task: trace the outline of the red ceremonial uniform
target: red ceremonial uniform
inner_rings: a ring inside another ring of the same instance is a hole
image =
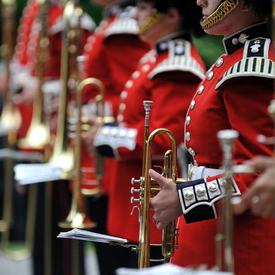
[[[138,243],[138,235],[139,225],[137,211],[131,216],[131,212],[134,205],[130,202],[131,177],[140,178],[142,171],[142,154],[144,147],[144,117],[143,100],[153,100],[153,105],[151,115],[151,129],[163,127],[170,129],[174,134],[177,142],[179,142],[183,134],[182,125],[188,105],[197,85],[198,81],[204,77],[204,66],[198,54],[192,45],[180,35],[174,35],[174,37],[162,41],[157,44],[155,49],[146,54],[140,61],[137,69],[126,83],[124,89],[120,95],[119,113],[117,117],[119,123],[119,127],[104,126],[98,134],[95,140],[95,144],[100,151],[110,148],[116,157],[114,164],[114,173],[112,177],[112,183],[110,191],[108,225],[109,234],[122,237]],[[165,148],[170,147],[165,138],[158,137],[155,142],[154,153],[159,154],[163,154]],[[153,224],[151,230],[151,241],[154,243],[160,243],[160,233]]]
[[[15,52],[11,66],[11,77],[14,88],[16,89],[20,88],[21,83],[18,83],[18,78],[24,78],[28,73],[28,50],[32,27],[37,16],[39,12],[39,6],[35,0],[31,0],[24,9],[23,12],[18,29],[17,41],[16,42]],[[32,114],[32,104],[22,104],[18,106],[21,116],[22,120],[22,124],[20,129],[18,133],[18,138],[25,136],[31,120]],[[19,77],[19,74],[23,76]]]
[[[259,24],[244,30],[224,40],[226,54],[222,55],[206,74],[206,79],[200,84],[194,97],[190,104],[185,123],[185,144],[197,165],[209,168],[220,168],[222,160],[222,153],[217,136],[217,131],[225,129],[233,129],[239,131],[239,137],[236,141],[234,149],[234,155],[237,163],[241,163],[258,155],[272,155],[272,149],[266,145],[260,144],[257,140],[257,136],[261,134],[272,137],[273,131],[273,124],[267,109],[270,102],[273,97],[272,80],[274,76],[274,53],[271,49],[269,37],[265,28],[265,24]],[[253,216],[249,211],[241,216],[234,218],[234,244],[235,274],[240,275],[251,274],[274,274],[275,236],[275,220],[263,219]],[[218,227],[221,222],[219,216],[218,220],[201,221],[187,224],[182,217],[179,223],[180,237],[179,242],[180,246],[172,260],[173,264],[188,266],[205,264],[209,267],[215,266],[215,237]],[[241,192],[245,191],[256,178],[251,175],[239,175],[234,178]],[[195,190],[194,197],[198,197]]]
[[[26,85],[37,80],[36,79],[38,66],[37,59],[40,53],[38,45],[39,39],[39,35],[41,31],[41,19],[42,21],[40,5],[36,1],[32,1],[26,8],[21,21],[22,26],[19,28],[19,32],[16,51],[14,61],[12,65],[14,78],[15,86]],[[49,41],[49,45],[46,52],[46,61],[43,69],[44,81],[49,80],[58,79],[60,74],[60,68],[62,32],[64,28],[62,19],[63,13],[63,5],[57,3],[50,4],[47,8],[46,29],[47,37]],[[21,112],[22,120],[22,126],[18,134],[20,138],[26,135],[28,129],[32,118],[32,104],[27,104],[23,103],[18,106]],[[83,46],[95,25],[91,18],[84,14],[86,21],[83,25],[82,42]],[[60,86],[56,87],[58,93]],[[20,79],[18,82],[16,78]],[[83,19],[81,23],[85,20]]]
[[[116,9],[116,14],[111,14],[109,18],[105,19],[100,25],[94,34],[89,38],[85,48],[84,57],[85,55],[84,71],[83,78],[94,77],[102,81],[105,91],[104,100],[105,108],[107,115],[115,117],[118,111],[118,107],[119,97],[125,83],[129,78],[131,74],[135,69],[140,58],[149,50],[149,46],[138,38],[138,28],[136,22],[132,17],[129,8],[127,13],[120,9]],[[111,180],[113,164],[113,160],[109,159],[105,163],[104,171],[105,171],[102,183],[104,193],[108,192]],[[91,168],[94,167],[94,160],[90,156],[85,146],[82,155],[82,165],[83,171],[91,171]],[[84,173],[83,178],[82,187],[92,190],[95,183],[95,175],[92,173]],[[84,96],[86,101],[93,102],[94,98],[91,89],[86,89]],[[127,52],[127,58],[124,57]]]

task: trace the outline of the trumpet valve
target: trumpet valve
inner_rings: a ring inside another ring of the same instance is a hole
[[[141,182],[141,179],[137,179],[133,178],[131,179],[131,183],[132,185],[139,184],[140,186]]]
[[[131,199],[131,204],[138,203],[142,202],[141,201],[141,199],[140,198],[136,198],[132,196]]]
[[[133,187],[131,189],[131,194],[138,193],[140,193],[141,189],[137,189]]]

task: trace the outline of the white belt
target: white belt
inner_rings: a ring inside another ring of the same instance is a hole
[[[221,174],[223,174],[223,170],[219,169],[216,169],[208,168],[204,166],[194,166],[190,165],[188,171],[189,169],[189,179],[191,180],[195,180],[208,177],[209,176],[213,176]]]

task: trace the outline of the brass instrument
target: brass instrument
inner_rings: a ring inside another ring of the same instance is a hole
[[[75,4],[70,1],[64,6],[63,19],[65,27],[63,35],[63,42],[61,56],[61,93],[59,97],[58,117],[56,138],[52,155],[49,160],[49,164],[51,164],[56,167],[60,167],[62,169],[62,173],[61,178],[69,180],[73,175],[74,157],[73,151],[69,143],[68,138],[68,128],[67,121],[68,105],[69,75],[70,60],[72,55],[77,55],[78,47],[72,43],[78,36],[77,30],[71,28],[70,24],[70,20],[72,16],[76,16],[80,17],[82,14],[82,10],[74,5]]]
[[[87,85],[93,85],[97,86],[100,91],[103,91],[103,86],[101,82],[97,79],[93,78],[88,78],[83,80],[78,84],[77,89],[76,101],[77,109],[77,119],[76,132],[75,151],[74,180],[73,191],[73,195],[70,212],[65,221],[59,223],[59,226],[66,229],[71,228],[92,228],[96,226],[95,223],[90,220],[89,219],[84,208],[84,201],[81,192],[80,193],[82,175],[81,166],[81,131],[81,120],[82,116],[81,113],[82,101],[81,97],[83,89]],[[102,98],[102,94],[99,94],[98,97]]]
[[[6,86],[3,101],[3,108],[0,119],[0,135],[8,135],[8,144],[13,145],[16,140],[16,132],[19,128],[21,124],[21,117],[18,110],[12,102],[12,92],[10,89],[10,70],[9,66],[12,58],[14,46],[15,19],[15,14],[16,0],[2,0],[1,14],[2,20],[2,34],[4,43],[1,47],[1,53],[4,63],[7,76]]]
[[[131,199],[132,202],[140,202],[139,229],[139,244],[137,248],[138,252],[138,267],[143,268],[151,266],[150,265],[150,199],[152,195],[157,193],[160,189],[152,181],[149,175],[149,170],[151,167],[152,162],[151,153],[151,148],[154,138],[158,135],[167,135],[171,143],[171,150],[166,151],[164,158],[164,167],[163,176],[172,179],[173,182],[176,182],[176,143],[172,132],[164,128],[155,129],[149,136],[149,123],[152,101],[144,101],[145,115],[144,138],[143,164],[142,175],[138,180],[132,178],[132,184],[139,184],[139,189],[132,188],[130,193],[139,193],[139,198],[137,199],[133,197]],[[170,257],[173,255],[176,244],[176,239],[177,231],[175,221],[173,221],[163,230],[162,243],[162,253],[165,261],[169,261]]]
[[[105,119],[104,112],[104,87],[102,83],[99,79],[93,78],[87,78],[82,81],[78,84],[78,89],[83,90],[87,85],[91,85],[96,87],[98,92],[98,94],[96,95],[94,100],[96,105],[96,117],[99,122],[103,123]],[[96,178],[97,183],[96,187],[92,188],[86,188],[82,187],[80,192],[84,195],[92,196],[93,195],[97,195],[101,194],[102,190],[102,181],[104,165],[104,159],[99,153],[95,151],[95,166],[94,171]],[[82,129],[84,128],[85,131],[85,126]],[[90,128],[89,125],[88,128]]]
[[[234,271],[233,243],[233,222],[232,197],[232,179],[234,171],[232,150],[235,140],[238,136],[238,132],[234,130],[220,130],[217,135],[219,139],[223,153],[223,166],[225,182],[225,194],[224,207],[223,211],[224,213],[222,220],[224,228],[221,230],[224,232],[219,232],[216,237],[217,241],[217,265],[220,271],[224,264],[224,271],[230,272]],[[224,249],[221,248],[224,247]]]
[[[27,217],[25,233],[25,241],[24,245],[20,246],[16,249],[12,248],[10,237],[10,231],[13,221],[12,215],[13,211],[13,173],[12,169],[13,163],[12,159],[8,158],[4,160],[4,179],[3,220],[0,221],[0,231],[2,232],[1,247],[2,252],[9,257],[15,260],[21,260],[30,257],[32,248],[33,238],[33,227],[35,211],[33,204],[35,201],[35,190],[30,190],[29,193],[30,199],[27,206]],[[6,68],[7,77],[6,90],[4,96],[4,105],[1,116],[0,122],[1,134],[7,135],[7,142],[8,150],[14,146],[16,141],[16,132],[20,126],[21,122],[20,114],[13,104],[11,98],[12,96],[10,88],[10,71],[9,67],[12,57],[14,44],[13,37],[15,29],[14,30],[15,17],[14,15],[16,2],[11,0],[2,0],[2,19],[3,27],[2,31],[5,42],[2,46],[2,52]]]
[[[86,214],[84,202],[80,189],[81,173],[81,160],[80,156],[81,146],[81,103],[82,87],[78,85],[76,97],[77,105],[77,131],[76,146],[74,152],[69,142],[67,115],[68,111],[68,91],[69,79],[75,88],[79,77],[79,69],[77,66],[77,57],[79,54],[80,38],[80,22],[83,11],[76,3],[79,1],[65,1],[65,5],[63,13],[63,19],[65,27],[63,35],[63,42],[61,60],[61,71],[62,91],[59,99],[58,122],[56,140],[53,154],[49,162],[51,164],[61,167],[63,172],[62,179],[69,179],[74,178],[74,182],[72,202],[70,211],[65,221],[59,223],[58,225],[63,228],[92,228],[96,225],[90,220]],[[79,242],[74,240],[72,244],[72,261],[71,266],[73,274],[80,274],[79,251]],[[72,17],[75,21],[74,27],[70,23]]]

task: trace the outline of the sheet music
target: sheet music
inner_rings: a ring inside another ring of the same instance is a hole
[[[79,229],[73,229],[71,230],[66,232],[62,232],[56,237],[61,238],[65,238],[82,240],[87,241],[105,243],[122,245],[129,244],[128,240],[126,239],[121,238],[103,234],[97,233]]]
[[[22,185],[38,183],[50,181],[58,180],[62,179],[63,172],[61,167],[54,166],[50,164],[46,163],[42,163],[44,164],[19,164],[15,165],[14,169],[15,175],[15,179],[18,183]]]
[[[199,267],[195,269],[190,268],[186,268],[180,267],[169,263],[165,263],[167,264],[164,264],[148,268],[142,269],[120,268],[116,271],[116,275],[168,275],[166,274],[173,275],[233,275],[233,273],[225,272],[221,272],[213,270],[203,270],[203,267]]]

